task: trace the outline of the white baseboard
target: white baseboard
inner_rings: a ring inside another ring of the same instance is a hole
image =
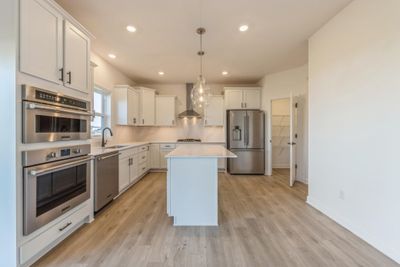
[[[318,200],[313,198],[308,195],[306,203],[320,211],[331,219],[351,232],[375,248],[384,254],[398,263],[400,263],[400,254],[399,250],[389,247],[383,241],[379,240],[374,236],[372,236],[370,232],[361,225],[357,225],[351,222],[325,204]]]

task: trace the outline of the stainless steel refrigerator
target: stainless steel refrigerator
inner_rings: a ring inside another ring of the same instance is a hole
[[[255,110],[229,110],[227,113],[227,143],[228,149],[238,156],[233,159],[228,159],[228,172],[232,174],[264,174],[265,166],[265,117],[263,111]]]

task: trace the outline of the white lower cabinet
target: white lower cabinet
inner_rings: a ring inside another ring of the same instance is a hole
[[[160,148],[159,144],[151,144],[150,149],[150,164],[149,168],[152,169],[159,169],[160,167]]]
[[[125,190],[131,185],[138,181],[141,177],[145,175],[149,169],[149,149],[150,145],[144,145],[137,147],[129,149],[122,150],[119,158],[119,191],[120,193]]]
[[[167,160],[165,157],[165,156],[176,148],[176,144],[168,143],[170,144],[160,144],[160,151],[159,155],[160,167],[162,169],[166,169],[167,167]]]
[[[130,157],[126,157],[124,158],[120,158],[119,161],[119,192],[120,192],[126,188],[129,185],[130,181],[130,165],[131,159]]]

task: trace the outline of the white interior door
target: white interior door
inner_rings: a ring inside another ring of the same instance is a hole
[[[296,180],[297,168],[297,161],[296,157],[297,151],[296,152],[297,144],[297,140],[298,136],[297,132],[298,126],[298,97],[291,94],[290,99],[290,137],[288,145],[290,146],[290,186],[293,186]]]

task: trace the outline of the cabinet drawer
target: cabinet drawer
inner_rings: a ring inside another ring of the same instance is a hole
[[[146,145],[138,147],[138,151],[136,152],[140,152],[147,151],[149,150],[149,145]]]
[[[147,162],[143,162],[139,164],[138,167],[139,176],[140,176],[146,172],[147,170]]]
[[[68,232],[78,226],[89,214],[88,207],[86,203],[81,208],[52,227],[40,234],[40,235],[29,241],[20,247],[20,263],[23,264],[39,253],[48,246]]]
[[[147,162],[148,158],[148,151],[142,151],[144,152],[140,152],[138,155],[138,162],[140,163]]]
[[[160,149],[164,150],[168,150],[175,149],[176,145],[177,144],[160,144]]]
[[[119,158],[122,159],[127,157],[131,157],[134,153],[135,155],[136,148],[130,148],[132,149],[121,150],[120,153]]]

